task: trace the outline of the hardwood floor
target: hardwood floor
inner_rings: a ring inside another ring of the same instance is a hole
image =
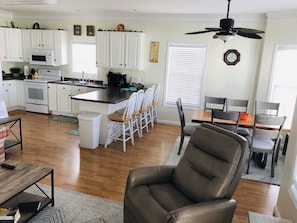
[[[79,137],[67,134],[65,132],[77,127],[79,125],[70,123],[60,122],[50,120],[48,115],[19,111],[15,111],[8,113],[12,116],[18,116],[22,118],[23,145],[23,150],[18,146],[6,150],[6,159],[12,159],[54,168],[55,174],[55,186],[122,202],[123,198],[127,174],[129,169],[140,166],[162,164],[166,157],[180,131],[179,127],[170,125],[158,124],[141,138],[137,138],[134,147],[128,142],[126,154],[122,152],[122,146],[121,142],[112,143],[106,150],[101,144],[96,150],[83,149],[79,147]],[[248,211],[252,211],[269,215],[273,215],[273,209],[276,203],[279,189],[279,187],[271,185],[244,180],[241,180],[234,197],[239,203],[232,223],[244,223],[248,222]],[[41,181],[49,185],[49,179]]]

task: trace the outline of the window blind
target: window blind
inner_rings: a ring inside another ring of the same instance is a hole
[[[181,98],[183,102],[183,106],[191,108],[198,108],[203,106],[201,105],[202,99],[205,71],[206,56],[207,50],[207,46],[199,44],[182,44],[168,43],[167,61],[166,78],[165,101],[165,105],[175,105],[177,98]]]

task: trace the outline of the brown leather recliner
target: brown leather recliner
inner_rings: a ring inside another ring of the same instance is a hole
[[[171,223],[175,222],[184,223],[231,223],[237,204],[235,200],[231,198],[238,184],[241,177],[244,160],[248,145],[245,138],[222,128],[208,124],[201,124],[193,133],[184,155],[181,159],[177,166],[161,166],[143,167],[132,169],[129,173],[127,180],[124,203],[124,223]]]

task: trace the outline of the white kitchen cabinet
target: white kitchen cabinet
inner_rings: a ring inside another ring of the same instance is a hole
[[[17,106],[23,109],[25,108],[25,96],[24,81],[22,80],[16,80],[16,100]]]
[[[6,46],[6,37],[5,32],[6,28],[0,27],[0,60],[5,61],[7,61]]]
[[[68,34],[66,31],[60,30],[55,30],[53,31],[54,35],[54,56],[55,66],[59,66],[68,64]]]
[[[23,62],[29,62],[30,60],[29,51],[31,48],[31,30],[27,29],[22,29],[22,39],[23,55]]]
[[[144,60],[144,33],[134,32],[103,32],[99,31],[97,34],[97,66],[106,67],[117,69],[142,70],[143,70]]]
[[[97,53],[96,58],[96,65],[100,67],[104,67],[108,68],[109,66],[109,33],[111,32],[99,31],[96,36],[96,48]]]
[[[57,100],[58,112],[65,113],[71,113],[71,85],[59,84],[58,83],[57,90]]]
[[[72,86],[71,89],[71,95],[74,96],[79,94],[86,93],[88,88],[84,86]],[[72,100],[72,113],[77,114],[79,113],[79,101],[77,100]]]
[[[57,84],[53,83],[48,83],[48,92],[49,110],[52,111],[56,111],[58,110],[57,101]]]
[[[37,48],[50,49],[54,49],[54,31],[52,30],[37,30],[32,29],[31,32],[31,48]]]
[[[13,110],[13,108],[17,106],[16,88],[16,80],[6,80],[2,82],[3,88],[3,95],[6,106],[8,110]]]
[[[7,61],[17,62],[21,62],[23,61],[22,42],[22,36],[21,29],[9,28],[7,28],[6,31],[6,39],[7,49],[6,47],[7,53]]]
[[[22,42],[22,36],[21,29],[11,28],[5,28],[1,27],[0,30],[0,56],[2,61],[17,62],[21,62],[23,61]]]

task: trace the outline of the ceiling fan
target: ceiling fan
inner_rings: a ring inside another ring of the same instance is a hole
[[[234,19],[230,18],[229,17],[229,12],[230,4],[231,0],[226,0],[228,1],[227,16],[227,17],[220,20],[220,28],[204,28],[206,29],[202,31],[190,32],[185,34],[189,35],[196,34],[201,34],[211,32],[216,32],[216,34],[212,37],[215,38],[219,38],[223,40],[225,42],[233,38],[236,34],[240,36],[255,39],[262,39],[262,37],[257,34],[262,34],[265,32],[261,30],[252,29],[248,28],[235,28],[234,25]]]

